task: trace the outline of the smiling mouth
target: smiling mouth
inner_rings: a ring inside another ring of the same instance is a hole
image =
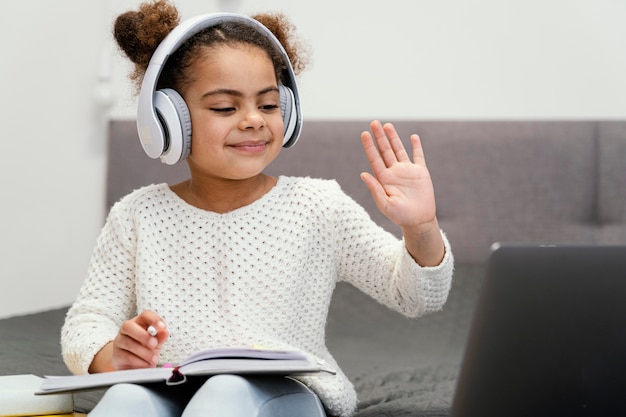
[[[265,150],[269,142],[262,141],[264,142],[245,142],[234,144],[228,146],[234,149],[245,152],[256,153],[261,152]]]

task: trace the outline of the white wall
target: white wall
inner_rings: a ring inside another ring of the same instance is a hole
[[[479,0],[472,2],[461,0],[346,0],[342,1],[244,0],[177,0],[184,18],[207,11],[228,10],[249,13],[268,10],[285,10],[314,49],[314,65],[300,80],[305,119],[390,119],[626,119],[626,3],[621,0]],[[126,75],[128,67],[112,45],[109,34],[113,16],[140,3],[132,0],[65,0],[61,2],[35,0],[13,3],[0,16],[0,39],[3,55],[0,66],[4,97],[1,106],[3,157],[0,169],[4,192],[0,212],[0,318],[71,304],[84,276],[90,253],[103,220],[106,117],[134,118],[134,99]],[[109,91],[116,100],[110,110],[95,98]],[[98,75],[112,76],[103,90],[97,90]]]
[[[2,203],[0,207],[0,316],[29,312],[67,304],[75,293],[87,265],[87,260],[103,216],[104,156],[104,127],[92,97],[98,56],[105,35],[95,27],[104,27],[103,13],[104,5],[77,0],[58,2],[36,0],[5,5],[0,16],[0,40],[1,44],[0,75],[3,99],[0,105],[2,156],[0,175],[2,179]]]

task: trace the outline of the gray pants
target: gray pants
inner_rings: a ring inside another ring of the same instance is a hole
[[[88,417],[265,417],[326,417],[323,407],[318,397],[310,389],[300,382],[289,378],[253,376],[248,377],[231,375],[216,375],[199,384],[188,383],[173,387],[164,387],[160,385],[146,385],[120,384],[110,387]]]

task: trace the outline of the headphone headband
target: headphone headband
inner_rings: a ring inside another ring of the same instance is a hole
[[[231,13],[212,13],[194,17],[184,21],[174,28],[159,45],[155,51],[146,70],[138,98],[137,121],[138,134],[144,151],[152,158],[160,158],[170,164],[164,157],[169,150],[168,136],[170,132],[164,127],[155,106],[156,88],[162,70],[168,58],[187,40],[204,29],[226,23],[242,23],[251,26],[268,38],[281,54],[284,62],[283,78],[282,83],[291,90],[293,97],[293,104],[296,114],[292,114],[291,132],[290,137],[285,137],[283,147],[293,146],[300,136],[302,125],[299,97],[296,78],[288,56],[281,44],[271,31],[253,18],[243,15]],[[176,157],[174,163],[181,158]]]

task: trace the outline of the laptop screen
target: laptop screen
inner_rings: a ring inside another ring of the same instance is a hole
[[[451,417],[569,416],[609,416],[626,415],[626,320],[626,246],[544,246],[494,245],[470,332],[452,404]]]

